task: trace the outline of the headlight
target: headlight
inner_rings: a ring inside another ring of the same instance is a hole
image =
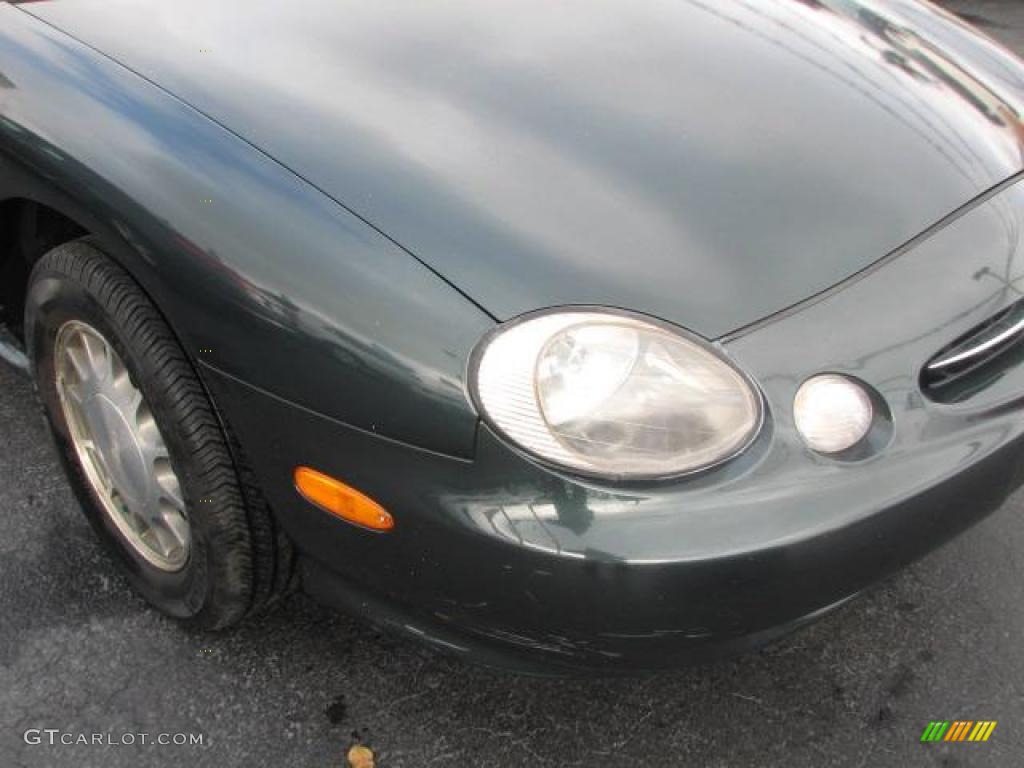
[[[760,398],[743,375],[707,346],[684,335],[628,315],[590,310],[570,310],[540,315],[513,324],[491,337],[477,356],[471,379],[478,403],[491,424],[508,439],[538,457],[570,469],[619,478],[652,478],[678,475],[714,465],[738,453],[753,439],[761,423]]]

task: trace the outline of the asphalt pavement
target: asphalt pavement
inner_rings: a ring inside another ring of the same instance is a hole
[[[130,590],[94,539],[63,478],[26,377],[0,360],[0,768],[67,766],[345,766],[347,749],[358,741],[376,752],[378,768],[459,766],[1021,766],[1024,758],[1024,496],[1018,494],[1003,509],[964,536],[818,624],[757,654],[727,662],[647,677],[605,680],[536,679],[473,667],[374,630],[297,595],[272,615],[223,634],[190,634],[147,608]],[[1024,52],[1024,2],[948,2],[992,34]],[[991,740],[983,744],[921,744],[921,734],[931,720],[997,720]],[[126,742],[130,733],[136,744],[48,745],[47,729]],[[143,733],[153,742],[163,734],[202,738],[202,744],[139,744]]]

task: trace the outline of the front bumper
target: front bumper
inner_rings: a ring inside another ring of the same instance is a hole
[[[438,455],[350,428],[270,396],[208,368],[203,373],[258,473],[283,525],[303,555],[306,588],[327,601],[346,606],[451,650],[526,669],[614,669],[655,668],[698,660],[759,644],[844,601],[878,579],[922,555],[998,507],[1021,481],[1024,456],[1024,370],[1010,366],[967,402],[942,406],[923,397],[918,382],[923,364],[949,342],[1021,297],[1014,280],[1024,275],[1019,234],[1024,216],[1024,192],[1019,185],[1005,189],[899,254],[816,300],[722,342],[726,350],[763,388],[770,419],[756,443],[738,460],[690,479],[643,486],[608,486],[555,473],[521,456],[481,426],[473,462]],[[808,452],[792,427],[792,397],[805,378],[820,372],[847,373],[873,385],[892,410],[892,434],[875,454],[853,460],[831,459]],[[291,485],[292,471],[300,463],[337,476],[376,499],[395,516],[396,529],[378,536],[350,526],[302,502]]]

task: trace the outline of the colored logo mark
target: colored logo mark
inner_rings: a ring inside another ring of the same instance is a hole
[[[957,742],[981,742],[988,741],[998,721],[934,721],[929,723],[921,737],[921,742],[936,742],[940,741]]]

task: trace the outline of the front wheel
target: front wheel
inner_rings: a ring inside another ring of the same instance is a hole
[[[199,628],[221,628],[235,623],[267,601],[287,577],[288,557],[271,531],[274,523],[248,483],[244,486],[226,437],[194,369],[160,314],[132,278],[89,241],[74,241],[46,253],[32,271],[26,305],[26,339],[38,392],[70,481],[88,519],[137,590],[158,609]]]

